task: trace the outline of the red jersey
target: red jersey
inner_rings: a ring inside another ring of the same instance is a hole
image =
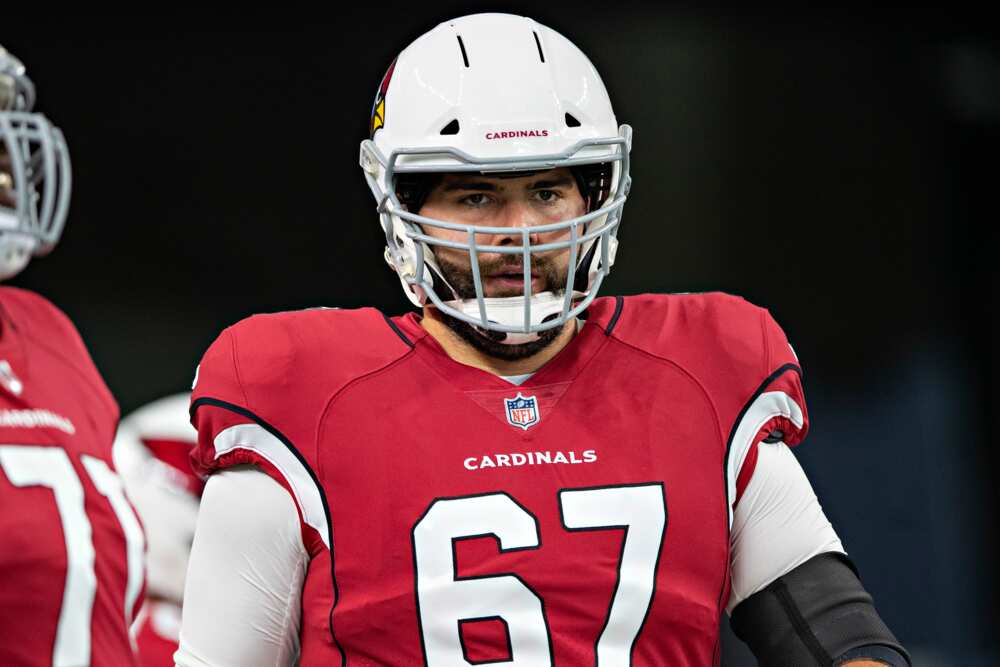
[[[731,453],[752,465],[751,444],[779,429],[786,443],[797,444],[807,429],[799,371],[783,333],[764,310],[725,294],[598,298],[571,344],[520,386],[450,359],[413,314],[391,320],[372,309],[349,311],[323,309],[252,317],[224,331],[202,360],[191,406],[200,437],[193,464],[203,474],[237,464],[254,463],[288,489],[297,506],[310,563],[302,593],[301,664],[390,665],[462,665],[502,661],[523,665],[699,665],[718,663],[719,618],[728,596],[730,513],[740,486]]]
[[[181,616],[181,606],[163,599],[145,603],[133,628],[137,650],[139,667],[175,667],[173,656],[178,647]]]
[[[118,407],[94,366],[75,328],[64,314],[42,297],[27,291],[6,287],[0,289],[0,536],[0,663],[6,667],[46,665],[133,665],[128,628],[141,596],[143,540],[141,528],[123,493],[121,484],[111,465],[111,446],[118,419]]]

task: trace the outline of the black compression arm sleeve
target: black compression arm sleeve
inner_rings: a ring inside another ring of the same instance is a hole
[[[803,667],[809,665],[832,666],[848,653],[865,646],[885,646],[901,655],[909,665],[908,654],[877,614],[871,596],[865,591],[849,560],[843,554],[827,553],[815,557],[776,580],[763,590],[742,601],[732,612],[731,624],[736,635],[747,643],[761,665],[768,667]]]

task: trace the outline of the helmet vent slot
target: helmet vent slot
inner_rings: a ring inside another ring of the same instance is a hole
[[[545,59],[541,44],[540,45],[540,40],[537,32],[533,31],[534,38],[540,59],[541,63],[545,63]]]
[[[440,130],[440,135],[457,135],[460,130],[460,125],[458,119],[454,119],[451,121]]]
[[[565,120],[567,127],[580,127],[581,125],[580,121],[568,112],[565,115]]]
[[[466,50],[462,39],[460,35],[457,38],[457,39],[461,52],[464,64],[466,68],[469,68],[470,66]]]

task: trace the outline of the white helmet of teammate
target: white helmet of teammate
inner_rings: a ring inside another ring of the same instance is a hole
[[[429,303],[445,313],[480,328],[509,334],[503,342],[511,344],[534,340],[539,332],[561,326],[588,306],[614,263],[618,228],[629,187],[630,126],[618,125],[604,84],[590,60],[564,36],[528,18],[504,14],[477,14],[442,23],[404,49],[386,72],[372,109],[371,138],[361,143],[360,162],[376,201],[387,244],[385,259],[398,274],[408,297],[418,307]],[[417,215],[427,191],[420,192],[421,174],[456,172],[494,174],[540,171],[569,166],[589,207],[585,216],[522,230],[522,245],[493,246],[477,245],[475,235],[509,233],[510,229],[453,223]],[[485,298],[476,258],[479,252],[521,255],[525,279],[522,297]],[[531,294],[531,253],[568,249],[571,261],[563,290]],[[434,260],[436,246],[468,251],[477,298],[463,300],[446,281]],[[426,234],[426,227],[462,231],[468,241],[455,243]],[[556,233],[561,241],[535,244],[528,234]]]
[[[139,515],[147,536],[147,594],[180,603],[183,595],[185,577],[194,533],[202,485],[187,463],[187,457],[196,442],[197,434],[188,419],[189,393],[180,393],[154,401],[134,411],[121,421],[113,449],[113,460],[124,485],[126,493]]]
[[[71,186],[71,172],[68,152],[62,133],[41,114],[32,112],[35,99],[35,89],[20,61],[0,46],[0,281],[9,278],[21,271],[32,257],[47,254],[58,242],[68,211]]]

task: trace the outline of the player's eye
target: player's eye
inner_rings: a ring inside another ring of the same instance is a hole
[[[539,190],[535,192],[535,197],[540,201],[544,203],[553,203],[557,201],[561,198],[561,194],[558,191],[545,189],[543,190]]]
[[[473,207],[478,208],[485,206],[491,201],[488,195],[484,193],[473,193],[464,196],[460,199],[460,203]]]

